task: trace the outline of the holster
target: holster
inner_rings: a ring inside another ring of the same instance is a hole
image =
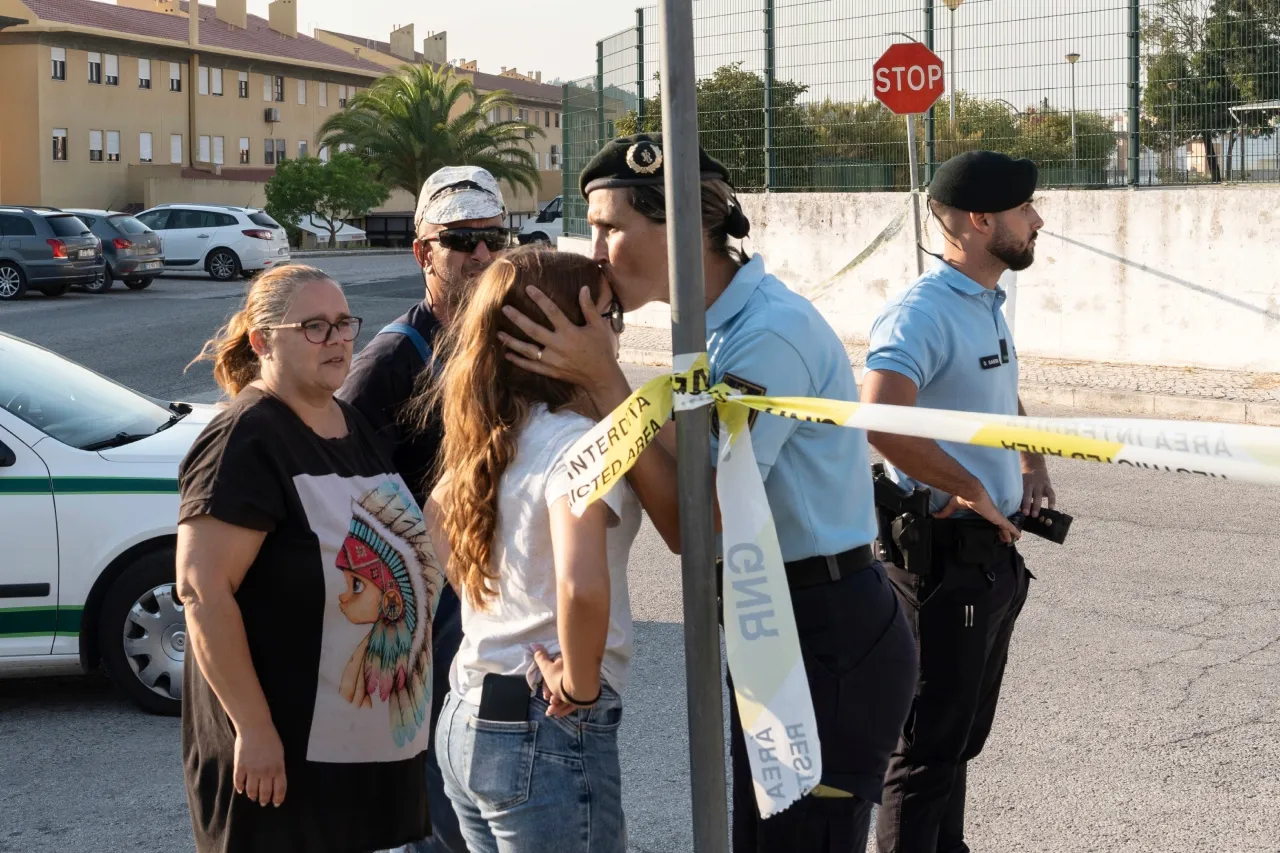
[[[874,496],[878,525],[878,550],[880,559],[913,574],[926,575],[932,571],[933,521],[929,508],[931,493],[929,489],[917,486],[910,493],[888,477],[882,463],[876,463],[873,467]]]

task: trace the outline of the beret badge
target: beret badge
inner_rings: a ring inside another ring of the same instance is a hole
[[[629,147],[625,156],[626,163],[631,170],[637,174],[646,176],[655,174],[662,167],[663,161],[662,149],[657,145],[649,141],[642,140]]]

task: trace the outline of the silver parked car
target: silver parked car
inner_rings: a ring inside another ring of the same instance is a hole
[[[16,206],[0,206],[0,301],[20,299],[31,286],[50,297],[60,296],[73,285],[92,285],[97,279],[103,265],[101,242],[78,217],[56,209]]]
[[[104,210],[73,209],[68,211],[82,220],[101,241],[105,263],[95,283],[84,287],[90,293],[106,293],[116,279],[121,279],[130,290],[146,289],[164,269],[164,256],[161,237],[132,215]]]

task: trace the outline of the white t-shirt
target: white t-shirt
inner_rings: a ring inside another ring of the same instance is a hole
[[[485,674],[526,675],[533,665],[532,644],[542,645],[553,656],[560,654],[557,626],[557,587],[550,523],[550,506],[569,493],[568,471],[561,460],[571,446],[594,425],[589,419],[572,412],[551,413],[542,405],[534,409],[518,438],[516,455],[502,477],[499,488],[498,517],[491,558],[499,580],[498,594],[486,600],[484,611],[473,608],[465,595],[461,596],[463,637],[450,674],[452,692],[470,704],[479,705]],[[606,548],[611,587],[609,624],[601,672],[603,680],[620,695],[624,693],[632,651],[633,633],[626,572],[630,548],[639,530],[641,507],[625,480],[618,482],[603,499],[614,515],[606,535]]]

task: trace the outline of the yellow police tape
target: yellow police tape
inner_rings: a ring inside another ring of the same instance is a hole
[[[716,493],[722,516],[724,623],[728,662],[752,768],[757,803],[764,818],[777,813],[807,794],[831,796],[831,790],[819,785],[822,773],[816,721],[804,671],[786,577],[772,519],[746,427],[750,410],[798,420],[1046,455],[1218,478],[1280,485],[1280,430],[1255,426],[1120,419],[1045,419],[816,399],[742,395],[723,383],[712,387],[705,353],[676,357],[673,374],[651,379],[578,441],[567,453],[571,510],[578,515],[623,478],[675,411],[715,404],[721,427]]]

